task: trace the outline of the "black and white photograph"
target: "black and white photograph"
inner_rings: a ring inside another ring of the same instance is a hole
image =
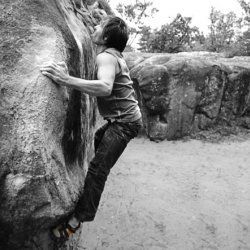
[[[0,250],[250,250],[250,0],[29,0],[0,0]]]

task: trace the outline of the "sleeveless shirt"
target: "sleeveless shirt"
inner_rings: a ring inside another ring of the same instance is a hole
[[[116,74],[111,95],[107,96],[97,97],[98,108],[101,115],[106,119],[114,119],[121,122],[132,122],[137,120],[141,118],[141,114],[140,109],[138,105],[138,102],[135,97],[135,92],[133,88],[133,83],[130,77],[128,68],[124,58],[123,57],[122,53],[113,48],[109,48],[101,53],[108,53],[114,56],[117,60],[120,71],[118,74]]]

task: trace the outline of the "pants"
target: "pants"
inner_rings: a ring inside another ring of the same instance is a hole
[[[95,148],[95,155],[90,163],[85,181],[84,190],[77,204],[75,211],[75,217],[82,222],[87,221],[93,221],[97,210],[106,181],[111,169],[114,165],[126,147],[128,142],[133,138],[136,137],[142,125],[141,120],[137,121],[128,123],[114,122],[109,122],[107,123],[96,131],[94,144]]]

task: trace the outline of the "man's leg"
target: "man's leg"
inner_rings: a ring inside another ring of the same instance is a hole
[[[136,130],[132,130],[117,123],[109,124],[104,134],[102,139],[99,143],[95,156],[90,163],[87,175],[85,181],[84,191],[76,207],[75,212],[75,216],[78,220],[83,221],[92,221],[94,218],[100,201],[101,195],[104,189],[105,183],[109,174],[110,170],[116,162],[126,147],[128,142],[137,135],[138,131],[138,127]]]
[[[61,224],[56,227],[51,229],[51,235],[53,239],[57,240],[61,240],[66,239],[78,229],[80,225],[80,222],[73,214],[68,221],[65,221],[65,223]],[[95,133],[94,139],[94,143],[95,153],[104,135],[109,124],[107,122],[106,124],[99,128]]]
[[[84,191],[76,207],[75,213],[68,221],[52,229],[52,236],[57,240],[59,240],[67,238],[79,228],[80,222],[93,220],[95,216],[104,187],[108,175],[110,170],[124,150],[128,142],[138,134],[138,131],[141,126],[141,123],[132,123],[128,124],[115,123],[111,124],[106,124],[97,131],[95,135],[95,146],[96,154],[90,164],[85,181]]]

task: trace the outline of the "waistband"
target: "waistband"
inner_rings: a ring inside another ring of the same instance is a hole
[[[142,123],[142,119],[140,116],[140,118],[130,122],[125,122],[118,119],[112,118],[110,118],[104,119],[110,124],[115,122],[120,123],[135,123],[139,122]]]

